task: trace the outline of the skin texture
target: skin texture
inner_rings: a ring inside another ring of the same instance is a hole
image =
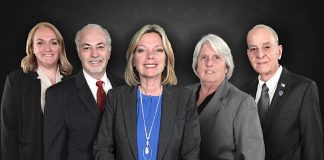
[[[96,79],[100,79],[105,73],[106,71],[106,67],[110,58],[110,53],[111,49],[106,42],[104,35],[104,32],[98,29],[93,28],[91,29],[86,30],[81,34],[80,39],[80,45],[79,54],[78,54],[84,69],[90,76]]]
[[[248,49],[247,50],[247,54],[250,62],[255,71],[260,74],[261,78],[261,80],[266,81],[270,79],[276,72],[279,67],[279,62],[277,62],[281,59],[282,53],[282,46],[278,44],[273,35],[268,29],[262,28],[257,28],[250,31],[249,32],[247,38]]]

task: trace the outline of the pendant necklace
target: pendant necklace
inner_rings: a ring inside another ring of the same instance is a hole
[[[140,89],[139,87],[140,97],[141,107],[142,115],[144,123],[144,128],[146,141],[145,145],[143,149],[143,156],[145,160],[150,160],[152,157],[152,151],[151,147],[149,143],[150,138],[152,129],[154,124],[158,108],[160,100],[161,95],[159,96],[155,111],[152,123],[150,128],[149,133],[147,133],[146,124],[144,113],[142,98],[142,94]],[[161,91],[162,93],[162,88]]]

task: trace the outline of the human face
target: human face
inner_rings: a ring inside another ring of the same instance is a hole
[[[165,67],[166,56],[164,48],[162,42],[161,38],[157,33],[151,32],[153,33],[146,33],[140,38],[135,51],[134,56],[134,66],[135,66],[141,80],[141,81],[148,78],[152,78],[161,81],[161,79],[162,73]]]
[[[202,46],[200,51],[199,54],[197,62],[197,70],[198,76],[202,84],[210,84],[219,85],[225,78],[226,74],[228,70],[223,56],[215,51],[212,47],[209,42],[205,42]]]
[[[99,29],[93,28],[85,30],[81,33],[79,43],[79,57],[81,61],[83,68],[85,71],[87,73],[92,77],[96,79],[100,79],[105,73],[106,71],[106,67],[110,58],[110,53],[111,49],[106,42],[105,36],[103,31]]]
[[[59,57],[60,45],[54,31],[51,29],[47,27],[43,26],[40,26],[35,32],[33,40],[33,46],[32,44],[33,49],[33,53],[35,54],[37,60],[38,66],[38,67],[47,68],[56,68]]]
[[[272,32],[267,29],[263,28],[257,28],[252,30],[248,33],[247,40],[248,47],[247,52],[248,57],[251,64],[255,71],[260,74],[261,80],[266,81],[270,79],[276,72],[279,67],[279,61],[282,55],[282,46],[278,44],[273,35]]]

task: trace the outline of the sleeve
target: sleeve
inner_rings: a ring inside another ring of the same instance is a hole
[[[63,107],[59,102],[57,92],[50,87],[51,88],[48,88],[46,92],[44,112],[44,159],[47,160],[66,160],[67,158],[67,146],[66,129],[64,119],[62,113],[62,107]]]
[[[318,90],[315,82],[313,81],[307,88],[302,99],[302,101],[300,113],[300,126],[301,130],[302,152],[302,159],[313,160],[322,160],[324,159],[323,152],[324,151],[323,146],[323,130],[321,112],[320,108]]]
[[[183,142],[180,153],[181,155],[180,159],[185,160],[198,160],[200,159],[199,155],[200,151],[200,142],[201,144],[200,127],[199,118],[195,105],[195,96],[193,92],[191,92],[191,93],[187,100],[188,101],[186,109],[186,119],[184,133]]]
[[[113,99],[109,91],[108,94],[105,107],[105,111],[103,115],[96,140],[94,142],[93,151],[95,158],[95,160],[114,160],[115,158],[115,145],[113,133],[114,113],[113,105],[110,103],[114,100]]]
[[[234,123],[234,139],[237,149],[237,155],[238,159],[259,160],[264,160],[265,156],[265,148],[263,138],[262,130],[258,114],[258,110],[256,104],[253,99],[252,97],[247,97],[242,101],[238,107],[237,113],[235,114]]]
[[[8,160],[15,160],[19,158],[19,152],[18,135],[19,105],[20,100],[16,99],[20,97],[14,92],[18,90],[14,87],[13,79],[9,77],[11,76],[7,76],[4,88],[3,93],[1,104],[1,159]]]

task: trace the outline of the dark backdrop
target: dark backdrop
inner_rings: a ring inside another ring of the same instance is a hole
[[[122,77],[126,63],[125,56],[130,39],[139,28],[146,24],[156,23],[164,28],[172,44],[175,54],[176,64],[175,68],[180,86],[198,82],[191,68],[192,56],[195,45],[202,36],[209,33],[218,34],[226,41],[232,50],[235,64],[234,74],[230,81],[238,86],[256,76],[248,61],[246,53],[246,33],[254,24],[263,23],[271,26],[278,32],[280,41],[284,49],[281,64],[285,65],[290,71],[306,76],[316,81],[319,89],[321,104],[323,113],[324,80],[320,78],[323,72],[321,68],[324,41],[323,36],[323,9],[319,0],[205,0],[44,0],[40,1],[30,0],[8,0],[6,5],[2,3],[0,8],[1,32],[0,36],[1,62],[0,91],[2,96],[3,85],[7,74],[20,68],[20,61],[25,55],[25,43],[29,31],[37,22],[46,21],[53,23],[61,32],[65,40],[68,58],[74,67],[74,72],[78,71],[81,67],[75,48],[74,37],[77,30],[89,23],[96,23],[102,25],[110,32],[112,39],[112,56],[109,62],[109,71]]]

